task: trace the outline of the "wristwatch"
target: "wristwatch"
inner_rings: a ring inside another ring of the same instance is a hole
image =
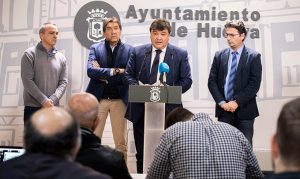
[[[120,69],[118,68],[115,69],[115,74],[118,75],[120,74]]]

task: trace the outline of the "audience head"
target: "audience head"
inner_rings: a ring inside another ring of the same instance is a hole
[[[181,107],[178,107],[176,108],[169,113],[166,118],[166,123],[165,127],[166,129],[174,124],[178,122],[182,122],[187,121],[192,119],[190,118],[192,118],[194,114],[190,111],[186,109]]]
[[[300,171],[300,144],[298,143],[300,140],[300,98],[291,101],[284,105],[278,117],[276,134],[273,136],[272,143],[272,156],[275,167],[275,172],[278,173],[286,171]]]
[[[99,105],[98,101],[95,96],[89,93],[83,92],[79,93],[77,93],[72,95],[69,100],[68,103],[68,108],[70,112],[78,121],[81,126],[84,127],[94,130],[96,128],[98,121],[98,105]]]
[[[24,143],[26,152],[37,153],[44,153],[54,155],[56,156],[69,158],[70,157],[74,159],[78,152],[80,147],[81,142],[81,138],[78,124],[76,120],[64,109],[57,107],[53,107],[51,108],[44,108],[34,113],[30,120],[25,124],[24,135]]]
[[[164,49],[167,45],[168,44],[171,30],[171,27],[169,21],[165,19],[157,19],[153,21],[150,27],[150,38],[153,46],[157,49]]]

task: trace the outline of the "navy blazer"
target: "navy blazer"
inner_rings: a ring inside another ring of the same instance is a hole
[[[190,65],[188,61],[188,55],[187,51],[170,44],[168,44],[164,58],[164,62],[168,64],[170,68],[166,81],[167,85],[172,86],[182,86],[182,93],[186,92],[191,87],[192,83],[191,70]],[[140,46],[134,48],[127,65],[124,76],[126,80],[129,85],[138,85],[138,80],[145,84],[149,84],[150,71],[152,50],[152,44],[147,44]],[[143,117],[144,111],[144,103],[129,103],[127,107],[126,118],[132,122],[136,122]],[[182,104],[166,104],[166,114],[176,107],[182,106]]]
[[[100,80],[107,80],[111,85],[116,86],[118,90],[121,97],[126,105],[128,101],[128,85],[124,82],[123,78],[124,74],[115,76],[110,76],[111,68],[107,68],[107,52],[104,40],[91,46],[87,66],[87,74],[89,78],[90,76],[90,81],[87,87],[86,91],[96,96],[100,102],[103,92],[105,83]],[[116,56],[116,60],[113,68],[123,68],[125,69],[133,47],[127,44],[121,43],[119,47],[118,52]],[[100,66],[100,68],[94,68],[92,62],[96,60]]]
[[[260,54],[244,46],[239,62],[235,78],[234,85],[234,98],[239,106],[235,112],[239,119],[253,119],[259,115],[256,100],[256,95],[260,87],[262,73],[261,56]],[[228,68],[228,63],[230,52],[230,48],[225,49],[217,52],[214,57],[209,76],[208,83],[208,87],[210,92],[216,103],[216,117],[218,117],[225,111],[217,104],[222,101],[226,101],[225,97],[224,90]]]

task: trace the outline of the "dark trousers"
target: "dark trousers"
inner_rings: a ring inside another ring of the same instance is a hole
[[[252,140],[254,131],[253,129],[254,119],[239,119],[235,113],[228,112],[224,112],[221,116],[218,117],[218,121],[223,122],[230,124],[240,130],[245,136],[251,144],[252,146]]]
[[[143,173],[143,160],[144,142],[144,117],[143,117],[139,119],[137,123],[133,123],[133,127],[134,137],[136,149],[136,163],[137,173]]]
[[[41,109],[41,107],[37,107],[25,106],[24,109],[24,124],[28,121],[33,114],[40,109]]]

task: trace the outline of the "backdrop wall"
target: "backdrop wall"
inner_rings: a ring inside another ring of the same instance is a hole
[[[150,42],[149,35],[149,27],[154,18],[163,17],[169,19],[172,24],[172,34],[171,43],[188,50],[192,71],[193,83],[192,87],[183,97],[184,106],[195,112],[207,112],[214,118],[214,102],[207,88],[208,75],[215,51],[226,47],[227,43],[222,33],[225,22],[234,19],[243,20],[249,29],[249,33],[245,42],[246,46],[254,49],[262,54],[263,76],[260,90],[257,97],[260,115],[256,120],[253,146],[263,168],[271,169],[269,154],[270,137],[274,133],[278,114],[283,104],[289,100],[300,96],[300,1],[296,0],[187,0],[153,0],[149,1],[131,0],[112,0],[100,2],[109,6],[93,7],[84,12],[86,16],[92,18],[93,11],[102,10],[102,17],[108,16],[114,9],[119,16],[123,26],[122,35],[122,41],[134,46]],[[22,145],[23,129],[23,88],[20,76],[20,60],[25,49],[39,42],[38,30],[41,24],[48,21],[56,23],[60,32],[57,46],[59,50],[63,52],[67,58],[69,70],[69,84],[61,103],[64,107],[69,96],[74,93],[84,91],[89,80],[86,73],[86,64],[89,50],[78,39],[82,38],[98,40],[96,36],[80,32],[77,38],[73,29],[87,29],[86,26],[73,25],[82,7],[91,1],[82,0],[0,0],[0,145]],[[134,145],[131,126],[128,131],[129,156],[134,154]],[[112,145],[113,141],[109,127],[107,127],[103,142]],[[91,23],[86,19],[85,24]]]

